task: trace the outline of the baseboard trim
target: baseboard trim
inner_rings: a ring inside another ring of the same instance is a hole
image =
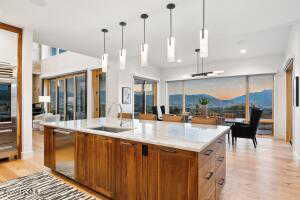
[[[27,159],[32,157],[33,155],[33,151],[27,151],[25,152],[21,152],[21,159]]]

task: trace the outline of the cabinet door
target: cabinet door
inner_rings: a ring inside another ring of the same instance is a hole
[[[87,138],[86,134],[82,133],[76,133],[76,141],[75,160],[75,179],[82,184],[87,185],[88,175],[88,171],[87,166],[88,168],[87,159]]]
[[[148,152],[148,190],[147,199],[180,200],[184,199],[187,200],[194,200],[198,199],[198,176],[197,159],[197,155],[193,152],[189,152],[171,148],[162,147],[154,146],[150,146]]]
[[[54,143],[53,132],[53,128],[47,127],[45,127],[44,130],[44,165],[49,168],[53,170],[54,170],[55,163],[54,154]]]
[[[116,168],[115,159],[115,144],[116,144],[114,139],[100,136],[94,136],[94,159],[93,180],[93,189],[111,198],[114,198],[115,194],[115,172]]]
[[[139,175],[138,164],[138,144],[134,142],[130,141],[120,140],[118,143],[117,147],[118,151],[117,156],[118,156],[117,163],[117,195],[116,193],[117,197],[116,199],[128,200],[134,200],[139,199],[138,196],[139,187],[138,180]]]

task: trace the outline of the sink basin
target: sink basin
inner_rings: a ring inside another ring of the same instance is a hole
[[[108,127],[103,126],[101,127],[89,128],[92,130],[96,130],[108,132],[114,133],[118,133],[128,131],[133,129],[123,128]]]

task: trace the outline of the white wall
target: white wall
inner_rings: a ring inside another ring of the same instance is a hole
[[[286,131],[286,126],[285,128],[286,121],[286,117],[285,115],[286,111],[285,107],[286,103],[285,99],[286,89],[286,81],[284,71],[284,67],[288,58],[294,58],[294,69],[293,73],[294,77],[296,76],[300,76],[300,65],[299,67],[300,61],[300,24],[295,24],[292,28],[289,39],[289,41],[286,52],[285,57],[285,59],[282,65],[280,73],[282,78],[281,77],[281,81],[282,89],[281,87],[282,99],[282,105],[284,105],[282,112],[283,113],[282,120],[283,118],[282,123],[285,125],[281,128],[285,131]],[[298,159],[300,159],[300,122],[299,124],[300,118],[300,107],[297,107],[293,106],[293,146],[295,154]]]
[[[92,90],[92,82],[91,69],[101,66],[100,65],[99,59],[71,52],[66,52],[56,56],[45,58],[41,63],[41,78],[47,78],[60,75],[65,73],[69,73],[84,70],[88,70],[88,84],[87,99],[88,104],[87,112],[88,118],[92,118],[93,103]],[[125,70],[120,70],[118,60],[110,61],[107,71],[107,108],[109,108],[112,104],[117,103],[122,103],[121,87],[128,87],[132,88],[133,81],[132,76],[136,75],[153,79],[158,80],[160,79],[160,69],[153,67],[140,67],[137,59],[132,59],[128,58],[127,65]],[[132,104],[127,105],[123,105],[124,112],[132,112],[133,110]],[[118,106],[113,106],[111,116],[116,116],[119,111]],[[132,94],[132,101],[133,99],[133,92]],[[159,99],[158,102],[159,105]]]
[[[212,63],[207,63],[209,64],[205,66],[205,70],[209,71],[218,70],[224,70],[224,73],[220,77],[232,76],[245,75],[264,74],[269,73],[276,73],[275,77],[274,86],[274,117],[275,115],[274,122],[275,126],[274,129],[274,133],[275,137],[279,138],[283,138],[285,133],[283,132],[282,127],[278,127],[276,122],[280,121],[278,117],[277,110],[280,110],[282,105],[277,102],[281,101],[281,97],[278,93],[279,88],[280,76],[278,77],[277,73],[280,68],[283,61],[284,55],[267,55],[265,56],[251,58],[235,60],[224,61],[220,61]],[[173,80],[180,80],[189,79],[191,74],[196,72],[196,66],[186,66],[184,67],[168,68],[161,70],[161,105],[168,105],[166,91],[166,81]]]
[[[22,145],[23,143],[22,152],[22,157],[23,159],[29,157],[33,154],[32,145],[32,68],[33,70],[32,61],[33,38],[33,32],[30,30],[24,29],[23,32],[23,47],[22,52],[23,56],[22,65],[22,135]]]

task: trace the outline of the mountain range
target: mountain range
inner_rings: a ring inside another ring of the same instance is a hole
[[[208,106],[211,107],[228,107],[239,104],[245,104],[246,100],[246,96],[245,95],[239,96],[236,97],[231,99],[225,100],[219,99],[210,95],[206,94],[196,94],[194,95],[186,95],[186,101],[187,107],[190,107],[199,104],[199,99],[203,98],[207,98],[210,102]],[[273,100],[272,90],[264,90],[260,92],[257,92],[249,93],[250,103],[260,107],[264,107],[264,108],[268,107],[272,107],[272,98]],[[179,95],[170,95],[169,97],[170,105],[182,105],[182,95],[178,94]]]

